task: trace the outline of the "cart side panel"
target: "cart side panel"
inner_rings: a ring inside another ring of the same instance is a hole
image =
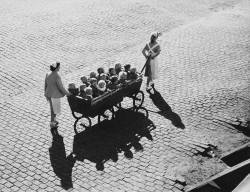
[[[68,102],[72,111],[72,112],[76,112],[82,114],[84,116],[88,116],[90,112],[91,102],[92,101],[86,100],[78,96],[69,96],[68,98]]]

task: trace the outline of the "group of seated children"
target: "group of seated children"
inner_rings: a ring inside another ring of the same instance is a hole
[[[78,90],[78,87],[77,89],[74,83],[69,84],[68,90],[74,95],[77,95],[83,98],[90,100],[93,98],[97,97],[105,93],[105,92],[114,90],[125,85],[130,81],[132,80],[136,80],[138,76],[136,69],[137,68],[131,68],[131,65],[128,64],[123,67],[120,63],[117,63],[114,68],[109,68],[109,69],[108,73],[105,73],[104,68],[101,67],[97,69],[97,73],[93,72],[90,73],[89,77],[85,76],[81,77],[82,86],[81,84]]]

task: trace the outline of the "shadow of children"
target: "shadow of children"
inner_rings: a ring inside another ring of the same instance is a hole
[[[150,97],[155,106],[160,110],[158,113],[171,121],[174,126],[178,128],[184,129],[185,127],[185,125],[183,124],[181,119],[179,115],[172,111],[171,107],[170,107],[159,92],[153,87],[153,93],[150,91],[148,91]]]
[[[123,152],[125,157],[129,159],[133,158],[133,154],[131,150],[132,146],[136,151],[143,150],[143,147],[139,141],[143,136],[151,140],[152,140],[152,136],[150,133],[150,128],[154,127],[153,123],[149,119],[145,117],[143,113],[137,112],[130,110],[120,110],[115,113],[115,118],[111,120],[105,120],[94,126],[74,136],[73,152],[76,156],[76,159],[83,162],[85,158],[92,162],[96,163],[96,170],[104,170],[104,163],[110,159],[114,162],[118,161],[118,153]]]
[[[72,179],[72,169],[74,165],[75,161],[71,153],[67,158],[66,156],[65,147],[64,145],[63,138],[62,136],[58,134],[56,136],[54,133],[53,138],[52,145],[49,149],[50,159],[52,167],[54,172],[61,180],[61,184],[62,188],[67,189],[73,188]]]

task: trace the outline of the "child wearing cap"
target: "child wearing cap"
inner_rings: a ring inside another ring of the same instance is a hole
[[[99,96],[105,93],[107,89],[106,86],[106,82],[104,80],[100,80],[97,85],[98,93]]]

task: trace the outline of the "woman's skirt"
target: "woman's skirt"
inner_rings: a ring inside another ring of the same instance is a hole
[[[61,113],[61,99],[59,98],[51,98],[52,105],[53,113],[57,115]]]
[[[157,77],[158,79],[158,65],[157,58],[153,58],[155,59],[149,59],[145,62],[147,62],[146,65],[145,72],[145,76],[147,77],[151,76],[152,80],[156,79]]]

